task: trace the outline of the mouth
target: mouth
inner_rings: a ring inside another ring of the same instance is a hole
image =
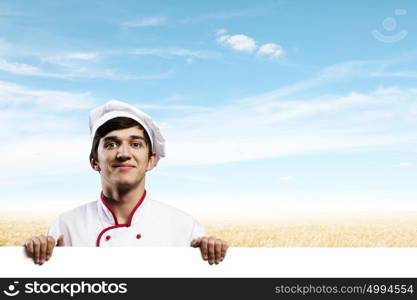
[[[115,169],[123,171],[124,170],[130,170],[136,167],[132,166],[134,165],[126,164],[123,164],[119,165],[113,165],[113,169],[114,167]]]

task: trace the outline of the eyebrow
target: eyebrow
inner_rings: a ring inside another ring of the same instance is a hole
[[[103,138],[103,141],[110,141],[108,140],[115,141],[120,140],[119,137],[115,136],[108,136]],[[145,138],[141,136],[136,135],[132,135],[131,134],[130,139],[134,140],[137,139],[144,140],[145,142]]]

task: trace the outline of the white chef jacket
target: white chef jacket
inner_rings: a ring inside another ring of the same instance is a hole
[[[145,190],[143,194],[132,211],[127,224],[119,224],[113,211],[104,200],[102,192],[100,199],[86,204],[61,214],[50,226],[47,234],[52,236],[57,240],[60,235],[64,235],[65,246],[95,246],[99,247],[108,246],[189,246],[192,240],[205,235],[204,227],[190,216],[184,212],[169,205],[148,198]]]

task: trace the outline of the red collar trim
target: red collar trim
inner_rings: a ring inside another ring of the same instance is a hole
[[[127,227],[127,225],[123,224],[125,225],[117,225],[106,228],[100,232],[100,233],[96,241],[96,247],[100,247],[100,243],[102,235],[109,230],[122,227]]]
[[[131,212],[129,216],[128,223],[126,224],[119,224],[116,216],[113,210],[112,209],[104,199],[104,195],[102,191],[101,194],[100,196],[102,201],[102,202],[111,213],[114,219],[116,227],[117,226],[122,225],[127,227],[131,226],[131,223],[134,215],[136,211],[142,203],[146,195],[146,191],[145,189],[141,197]]]

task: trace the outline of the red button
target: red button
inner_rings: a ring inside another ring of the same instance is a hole
[[[111,236],[107,235],[106,238],[106,240],[110,240]]]
[[[141,238],[141,234],[137,234],[136,238],[139,239]]]

